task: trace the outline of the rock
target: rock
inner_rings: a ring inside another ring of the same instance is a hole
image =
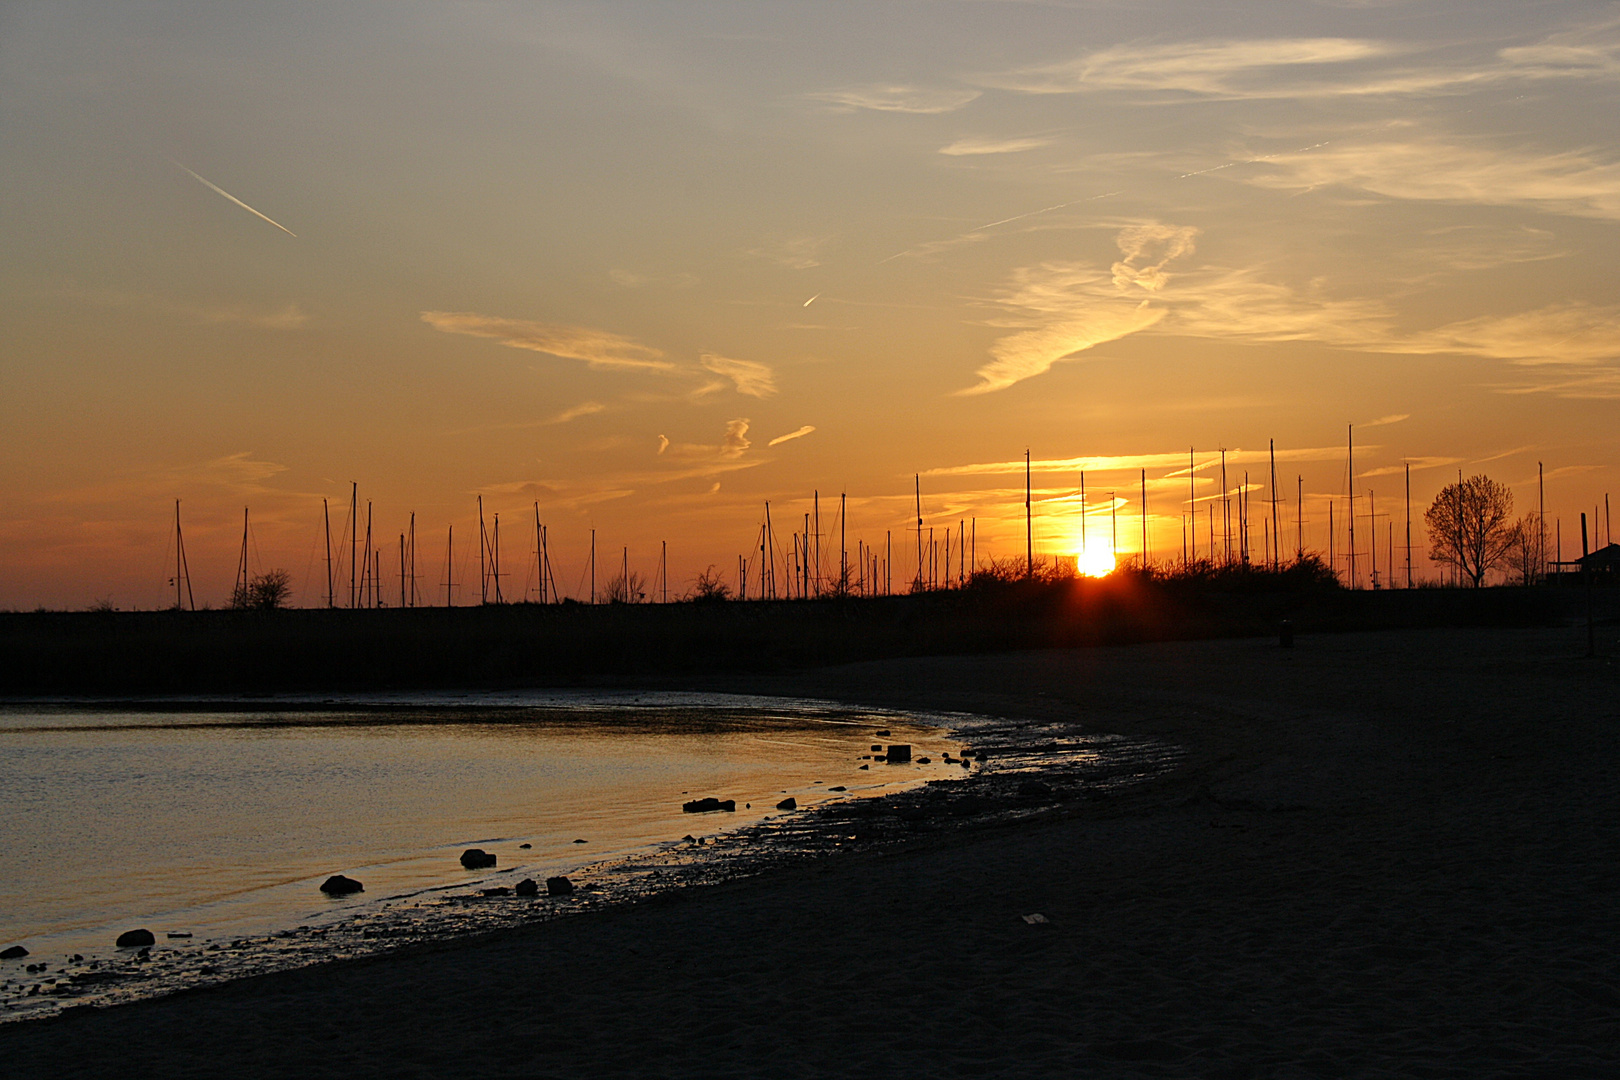
[[[795,797],[789,797],[776,804],[776,809],[787,811],[796,810],[798,806]]]
[[[902,763],[911,761],[911,748],[909,744],[892,744],[887,747],[886,754],[886,760],[891,763]]]
[[[169,939],[190,939],[193,937],[193,933],[189,932],[167,932],[165,936]]]
[[[515,895],[522,897],[534,897],[538,895],[538,884],[532,879],[525,879],[517,883],[514,889]]]
[[[363,883],[343,875],[339,874],[328,877],[319,888],[324,893],[335,896],[347,895],[364,891]]]
[[[13,945],[0,952],[0,958],[5,960],[21,958],[29,955],[29,951],[24,947],[20,945]]]
[[[511,890],[506,887],[493,887],[480,890],[480,894],[485,897],[493,897],[506,896],[511,894]]]
[[[571,842],[574,844],[584,844],[588,842],[584,839],[576,839]]]
[[[929,764],[932,760],[926,756],[922,756],[916,759],[918,764]]]
[[[519,845],[519,848],[524,850],[531,849],[532,845],[529,843],[524,843]]]
[[[868,765],[862,765],[858,767],[861,770],[869,770],[870,766]]]
[[[474,848],[465,850],[460,857],[461,864],[465,869],[472,870],[493,867],[497,864],[497,858],[494,854],[488,853],[481,849]]]
[[[564,876],[547,877],[546,884],[547,896],[564,896],[572,894],[574,887],[568,878]]]
[[[878,751],[882,751],[885,747],[881,744],[873,744],[870,746],[870,750],[875,752]]]
[[[829,791],[838,792],[842,792],[847,791],[847,787],[842,785],[834,786],[828,788]]]
[[[711,797],[683,802],[683,812],[690,813],[699,813],[723,811],[728,812],[735,812],[735,800],[721,800]]]
[[[876,737],[888,737],[892,733],[887,729],[875,731]]]
[[[148,930],[143,928],[124,932],[118,936],[115,943],[116,947],[146,947],[155,944],[155,936]]]

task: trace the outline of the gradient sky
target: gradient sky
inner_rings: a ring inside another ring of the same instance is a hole
[[[604,581],[624,546],[644,574],[668,541],[672,593],[710,563],[732,573],[770,499],[782,543],[820,489],[824,532],[847,491],[849,545],[894,534],[897,583],[914,572],[913,476],[919,472],[929,526],[977,517],[979,556],[1023,554],[1022,454],[1035,458],[1037,550],[1074,552],[1083,466],[1094,542],[1116,490],[1123,552],[1139,548],[1139,469],[1146,467],[1152,549],[1179,558],[1192,446],[1200,508],[1219,491],[1218,448],[1269,518],[1265,449],[1275,438],[1285,521],[1303,476],[1306,546],[1326,548],[1327,501],[1346,494],[1345,430],[1356,425],[1355,485],[1401,533],[1402,464],[1411,463],[1415,514],[1461,469],[1512,484],[1520,512],[1534,509],[1538,461],[1567,556],[1579,546],[1577,516],[1615,486],[1620,384],[1620,5],[1575,3],[764,2],[170,4],[54,1],[0,6],[0,607],[164,604],[175,498],[181,499],[198,603],[228,596],[247,505],[254,521],[254,568],[287,567],[302,604],[325,591],[321,498],[341,533],[352,480],[374,507],[374,536],[397,575],[397,536],[415,510],[421,581],[442,598],[445,529],[457,529],[459,598],[477,597],[475,496],[502,519],[507,595],[522,593],[537,500],[562,589],[580,590],[590,529],[596,528]]]

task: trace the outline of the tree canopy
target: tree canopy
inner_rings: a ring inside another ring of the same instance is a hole
[[[1487,574],[1507,557],[1516,533],[1512,517],[1513,495],[1508,487],[1483,475],[1478,475],[1447,486],[1437,496],[1425,514],[1431,541],[1430,559],[1453,566],[1477,589]]]

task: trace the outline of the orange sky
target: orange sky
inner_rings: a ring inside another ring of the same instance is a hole
[[[534,503],[548,526],[557,585],[579,595],[594,527],[604,581],[627,546],[633,571],[650,575],[667,541],[673,594],[711,563],[731,575],[769,500],[783,545],[819,489],[825,533],[847,491],[849,544],[894,541],[897,583],[915,574],[913,476],[920,474],[926,528],[976,519],[980,557],[1023,554],[1023,452],[1034,457],[1036,550],[1075,551],[1083,467],[1091,522],[1106,522],[1113,491],[1123,552],[1140,548],[1140,470],[1146,468],[1151,551],[1180,557],[1191,446],[1200,513],[1219,492],[1218,450],[1269,522],[1266,444],[1275,438],[1287,548],[1303,486],[1306,546],[1326,549],[1327,501],[1346,496],[1345,429],[1355,424],[1359,525],[1404,543],[1403,465],[1412,465],[1414,517],[1458,470],[1504,480],[1534,510],[1538,461],[1568,557],[1579,545],[1577,517],[1615,487],[1615,404],[1620,395],[1620,302],[1616,298],[1620,12],[1613,5],[1061,3],[261,5],[136,3],[10,4],[0,11],[0,494],[0,607],[166,604],[174,499],[181,499],[198,603],[226,601],[249,506],[255,568],[287,567],[300,604],[323,601],[322,498],[341,535],[352,480],[367,501],[397,600],[397,537],[415,511],[422,587],[442,598],[446,529],[455,524],[461,600],[476,596],[476,497],[501,518],[508,594],[531,587]]]

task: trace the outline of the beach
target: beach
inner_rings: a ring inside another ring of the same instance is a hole
[[[779,675],[712,676],[683,688],[820,698],[860,705],[1004,716],[1012,736],[990,753],[1021,764],[987,772],[982,799],[1018,807],[1017,815],[909,814],[899,839],[799,858],[757,873],[485,936],[268,975],[109,1009],[74,1009],[53,1020],[0,1026],[0,1056],[18,1076],[1148,1076],[1612,1076],[1620,1065],[1620,670],[1613,626],[1599,633],[1600,659],[1585,659],[1585,628],[1402,631],[1302,636],[1292,650],[1262,638],[887,660]],[[1176,769],[1110,791],[1041,772],[1039,746],[1067,732],[1158,741],[1182,748]]]

